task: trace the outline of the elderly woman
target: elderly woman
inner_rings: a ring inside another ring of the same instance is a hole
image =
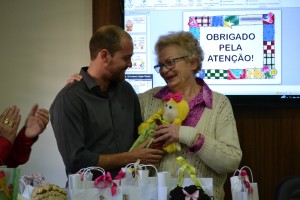
[[[205,82],[201,79],[195,76],[201,69],[204,56],[198,41],[190,32],[181,31],[167,34],[160,37],[155,46],[155,52],[158,59],[158,63],[154,68],[161,76],[165,81],[167,85],[163,87],[157,87],[149,90],[139,96],[142,112],[143,120],[147,119],[158,109],[162,106],[162,98],[170,92],[175,93],[181,93],[184,99],[189,102],[190,110],[189,114],[180,126],[175,124],[161,125],[157,127],[155,132],[156,136],[154,143],[161,143],[165,146],[173,142],[180,142],[182,151],[166,154],[158,166],[158,171],[169,171],[174,178],[179,167],[175,163],[178,156],[184,157],[188,163],[196,168],[198,177],[206,177],[213,178],[214,198],[216,200],[224,199],[224,192],[223,187],[227,177],[227,173],[233,173],[238,167],[242,157],[242,153],[239,142],[235,119],[230,102],[226,96],[211,90]]]

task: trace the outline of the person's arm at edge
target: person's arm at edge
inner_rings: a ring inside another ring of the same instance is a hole
[[[26,137],[25,132],[26,127],[24,126],[19,132],[16,139],[11,152],[7,160],[7,165],[11,167],[16,167],[19,165],[26,163],[29,159],[31,152],[32,148],[31,148],[34,143],[38,140],[38,136],[31,138]]]
[[[13,146],[11,142],[5,138],[0,136],[0,147],[1,145],[0,150],[0,165],[6,165],[6,160],[11,151]]]

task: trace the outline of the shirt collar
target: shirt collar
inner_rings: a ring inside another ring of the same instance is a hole
[[[203,101],[206,107],[210,108],[211,110],[212,106],[212,91],[209,87],[204,81],[204,80],[200,78],[196,78],[197,85],[198,84],[202,86],[202,92],[199,92],[197,96],[198,100],[201,95],[202,95]],[[170,90],[168,86],[165,86],[157,92],[153,97],[161,99],[170,92]]]
[[[91,89],[97,86],[96,81],[87,73],[88,67],[82,67],[80,71],[80,73],[83,77],[83,79],[86,84],[88,88],[88,89],[92,90]]]
[[[95,93],[97,95],[101,97],[106,97],[110,94],[108,93],[114,93],[116,86],[114,85],[110,85],[108,92],[103,92],[97,84],[95,80],[87,73],[88,67],[82,67],[80,71],[80,73],[83,77],[83,81],[85,82],[88,89]]]

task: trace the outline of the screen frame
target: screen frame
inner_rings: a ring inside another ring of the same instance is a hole
[[[229,99],[232,105],[232,107],[237,108],[300,108],[300,95],[226,95]]]
[[[233,108],[300,108],[300,95],[283,95],[281,94],[275,95],[228,95],[224,95],[227,96],[230,101]],[[121,19],[121,25],[120,25],[124,30],[125,24],[125,2],[124,0],[120,0]]]

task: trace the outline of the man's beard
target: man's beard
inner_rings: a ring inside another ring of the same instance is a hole
[[[117,84],[125,80],[125,71],[122,75],[120,72],[117,76],[113,76],[112,80],[111,81],[112,84]]]

